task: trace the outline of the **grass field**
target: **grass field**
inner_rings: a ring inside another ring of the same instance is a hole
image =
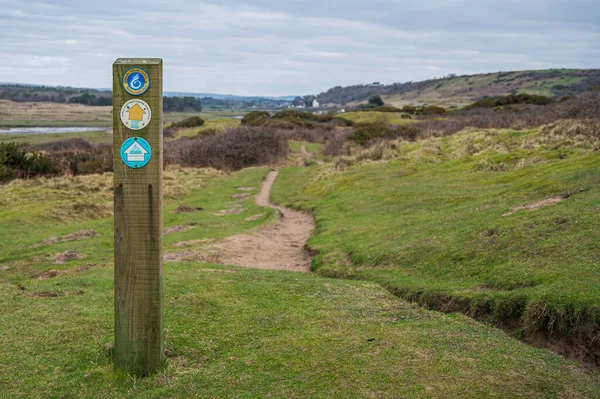
[[[443,315],[403,302],[372,282],[329,279],[312,274],[247,269],[203,263],[165,262],[165,345],[168,350],[165,370],[146,378],[136,378],[114,369],[108,353],[113,329],[112,234],[112,175],[15,181],[0,187],[0,368],[0,397],[15,398],[48,397],[99,397],[304,398],[362,397],[459,398],[503,397],[591,398],[600,396],[600,380],[551,352],[526,346],[495,329],[459,315]],[[239,187],[259,187],[267,169],[255,168],[231,174],[205,169],[171,168],[165,172],[165,227],[186,225],[193,228],[165,236],[165,251],[175,251],[174,242],[196,239],[217,239],[251,229],[274,218],[274,211],[256,208],[251,197],[244,201],[244,212],[223,217],[213,214],[229,206]],[[42,243],[46,239],[69,234],[82,229],[92,229],[100,235],[85,240]],[[55,265],[54,254],[73,249],[87,257]],[[172,213],[180,204],[205,208],[197,213]],[[48,269],[68,271],[52,278],[38,279]],[[261,212],[267,217],[249,223],[244,218]],[[288,177],[277,184],[284,187],[290,184],[291,171],[286,171]],[[319,219],[317,241],[323,233],[323,220]],[[300,170],[315,171],[315,166]]]
[[[341,115],[341,117],[351,120],[355,122],[372,122],[379,121],[394,125],[401,125],[413,123],[418,123],[418,120],[414,120],[401,118],[401,113],[387,112],[365,111],[358,112],[347,112]]]
[[[91,132],[73,133],[39,134],[3,134],[0,130],[0,143],[8,143],[12,142],[23,143],[37,144],[63,140],[74,138],[82,138],[91,143],[112,143],[113,139],[112,133],[105,131]]]
[[[19,103],[6,100],[0,100],[0,127],[112,127],[112,106],[88,106],[77,104],[62,104],[45,102],[33,103]],[[199,116],[208,121],[219,119],[230,119],[236,121],[235,116],[241,116],[245,112],[229,111],[213,111],[209,112],[166,112],[163,116],[164,123],[168,124],[182,120],[191,116]]]
[[[290,168],[283,171],[273,193],[274,202],[314,211],[318,231],[308,244],[319,253],[312,267],[322,275],[359,278],[378,282],[401,297],[416,301],[430,308],[448,311],[459,311],[496,323],[518,323],[530,334],[541,332],[575,341],[587,331],[597,331],[600,318],[598,308],[600,267],[597,256],[600,251],[597,228],[600,203],[600,156],[592,150],[598,143],[581,137],[554,136],[532,131],[470,131],[445,138],[389,146],[379,162],[360,161],[361,157],[339,160],[328,166],[303,169]],[[536,203],[543,200],[552,205],[536,209]]]

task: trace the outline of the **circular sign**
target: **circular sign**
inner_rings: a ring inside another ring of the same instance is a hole
[[[137,99],[133,99],[126,102],[121,109],[120,117],[124,125],[128,128],[134,130],[140,130],[146,127],[150,123],[151,117],[151,110],[148,104],[142,100]]]
[[[126,92],[134,96],[138,96],[146,92],[150,85],[150,80],[148,75],[146,71],[138,67],[134,67],[126,71],[123,77],[123,86]]]
[[[152,151],[149,143],[144,139],[140,137],[132,137],[123,142],[120,151],[120,155],[124,164],[131,168],[141,168],[148,164],[152,155]]]

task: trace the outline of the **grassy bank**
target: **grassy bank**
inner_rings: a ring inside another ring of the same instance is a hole
[[[566,342],[574,352],[596,363],[599,351],[595,339],[600,319],[598,281],[600,269],[597,258],[600,248],[597,231],[597,216],[600,203],[600,156],[592,151],[597,145],[596,138],[532,130],[528,131],[469,131],[445,138],[413,143],[392,143],[339,159],[331,165],[317,169],[287,169],[282,172],[273,192],[274,201],[314,211],[318,232],[308,243],[320,253],[313,262],[313,268],[322,275],[359,278],[377,281],[397,295],[437,310],[460,311],[481,319],[518,328],[517,333],[533,339],[538,333]]]
[[[202,263],[165,262],[165,343],[168,358],[164,370],[148,378],[136,378],[113,369],[109,353],[113,338],[112,201],[112,175],[15,181],[0,188],[0,368],[0,397],[15,398],[48,397],[104,397],[108,398],[195,397],[235,398],[268,397],[291,398],[372,397],[449,398],[518,397],[590,398],[600,396],[600,380],[550,352],[520,344],[500,331],[458,315],[442,315],[402,301],[372,282],[327,279],[311,274],[246,269]],[[171,244],[189,240],[216,239],[246,231],[273,219],[273,211],[255,207],[252,198],[231,198],[238,193],[256,193],[267,170],[259,167],[231,174],[204,169],[168,168],[165,174],[165,228],[187,225],[190,229],[165,235],[165,252],[188,250]],[[65,236],[81,229],[92,229],[99,235],[86,239],[68,241]],[[86,257],[55,264],[55,254],[73,250]],[[240,214],[218,215],[234,203],[245,206]],[[194,213],[173,213],[182,205],[204,208]],[[259,220],[247,221],[248,215],[267,214]]]
[[[37,277],[48,270],[70,268],[71,264],[55,264],[55,254],[75,250],[85,256],[83,263],[103,264],[112,262],[113,220],[112,174],[70,177],[43,178],[25,181],[17,180],[0,187],[0,265],[7,266],[6,270],[0,269],[0,283],[4,280],[17,284],[22,278]],[[254,187],[257,191],[268,170],[264,168],[251,168],[231,175],[211,169],[198,169],[170,167],[164,172],[165,196],[164,229],[179,226],[188,228],[165,235],[165,252],[177,250],[171,244],[192,239],[218,239],[254,227],[271,219],[274,215],[273,211],[259,209],[249,197],[240,201],[230,197],[241,192],[236,187]],[[83,230],[93,229],[98,235],[90,239],[79,241],[66,241],[59,238]],[[234,203],[244,206],[241,212],[220,216],[219,212],[228,209]],[[193,213],[174,213],[180,205],[204,208]],[[254,221],[247,221],[243,219],[264,212],[264,217]],[[56,243],[51,238],[58,238]]]

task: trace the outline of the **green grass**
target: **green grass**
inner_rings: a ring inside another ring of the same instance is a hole
[[[600,395],[600,386],[594,377],[586,375],[548,351],[535,349],[512,340],[501,332],[457,316],[444,316],[412,306],[393,297],[373,283],[323,279],[313,275],[183,263],[165,265],[165,342],[169,355],[166,369],[148,378],[135,378],[114,370],[104,347],[112,342],[113,305],[111,268],[103,267],[46,281],[27,281],[27,292],[11,287],[0,287],[0,319],[3,327],[0,354],[2,397],[54,397],[161,398],[165,397],[236,398],[274,397],[285,398],[379,397],[383,398],[588,397]],[[84,292],[52,298],[35,298],[31,291]]]
[[[0,270],[0,281],[5,280],[16,283],[24,276],[36,276],[50,269],[70,267],[67,265],[54,265],[54,254],[75,249],[86,255],[85,262],[103,264],[112,260],[113,221],[112,216],[112,174],[81,176],[73,178],[54,178],[25,181],[15,181],[0,188],[0,265],[7,265],[10,269],[6,271]],[[229,176],[221,172],[206,169],[170,168],[165,173],[165,201],[164,228],[181,225],[192,225],[192,229],[167,235],[164,239],[165,251],[176,250],[170,244],[191,239],[216,239],[235,234],[243,230],[252,228],[274,217],[274,211],[259,209],[250,198],[244,201],[245,210],[238,214],[223,216],[214,215],[219,211],[227,208],[234,200],[231,195],[241,192],[235,187],[254,187],[258,188],[268,169],[260,168],[247,169]],[[39,245],[45,238],[65,236],[81,229],[94,229],[101,236],[78,242],[61,242],[51,245]],[[193,207],[203,207],[203,212],[178,214],[171,212],[181,204]],[[266,216],[256,221],[245,221],[244,218],[265,212]]]
[[[0,143],[9,143],[11,142],[37,144],[63,140],[74,138],[81,138],[91,143],[112,143],[113,137],[111,133],[105,131],[91,132],[69,133],[38,134],[3,134],[0,129]]]
[[[201,133],[207,130],[215,129],[220,131],[239,126],[241,124],[240,120],[231,118],[221,118],[217,119],[207,119],[202,127],[198,127],[190,128],[183,128],[177,131],[177,137],[185,137],[183,136],[191,137]]]
[[[397,295],[435,309],[464,312],[497,323],[520,321],[529,333],[542,332],[575,339],[586,331],[597,331],[600,319],[599,262],[600,243],[597,230],[597,215],[600,204],[600,155],[583,149],[587,144],[565,137],[544,136],[536,131],[472,131],[441,139],[432,139],[425,142],[398,144],[384,155],[390,160],[373,162],[341,161],[319,170],[290,168],[283,171],[273,191],[273,201],[314,211],[317,225],[316,235],[308,242],[319,253],[312,267],[322,275],[360,278],[379,282]],[[521,210],[509,216],[501,216],[512,208],[566,193],[576,193],[564,202],[534,211]],[[340,171],[348,162],[355,165]]]
[[[0,188],[0,266],[0,286],[0,397],[15,398],[51,397],[161,398],[165,397],[238,398],[264,397],[295,398],[369,397],[452,398],[509,397],[591,398],[600,395],[600,380],[548,351],[530,347],[510,338],[498,330],[457,315],[441,315],[397,299],[373,282],[328,279],[312,274],[247,269],[198,263],[165,262],[165,344],[168,354],[165,370],[146,378],[136,378],[113,368],[108,348],[113,339],[112,200],[112,175],[15,181]],[[165,173],[165,227],[193,224],[193,229],[165,236],[165,251],[173,251],[172,242],[193,239],[216,239],[246,231],[273,219],[274,211],[256,208],[251,197],[244,202],[246,210],[239,215],[217,216],[213,214],[229,205],[239,187],[259,187],[268,169],[254,168],[230,174],[205,169],[169,168]],[[45,238],[68,234],[83,228],[93,229],[101,235],[87,240],[38,245]],[[73,272],[41,281],[36,276],[49,269],[71,270],[88,263],[97,265],[85,271]],[[85,259],[54,265],[53,254],[72,249],[86,255]],[[177,214],[171,213],[180,204],[204,207],[202,212]],[[267,212],[267,217],[255,222],[244,221],[247,216]],[[35,297],[35,292],[54,292],[58,297]],[[301,170],[318,172],[314,166]]]
[[[351,120],[357,123],[360,122],[369,122],[382,121],[389,124],[396,125],[401,125],[413,123],[418,123],[418,120],[405,119],[401,118],[402,113],[387,112],[365,111],[359,111],[355,112],[348,112],[341,115],[343,118]]]

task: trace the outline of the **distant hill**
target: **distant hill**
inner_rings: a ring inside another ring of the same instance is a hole
[[[367,101],[371,96],[380,95],[386,103],[397,106],[401,106],[409,104],[418,105],[439,105],[448,107],[453,106],[461,107],[483,98],[512,94],[525,93],[556,97],[572,95],[586,91],[593,87],[600,87],[600,69],[552,69],[550,70],[502,72],[482,74],[457,76],[452,75],[442,78],[415,82],[397,83],[389,85],[384,85],[377,83],[357,85],[345,87],[338,86],[318,95],[317,99],[323,105],[353,105]]]
[[[76,88],[59,86],[46,86],[27,84],[0,83],[0,98],[17,102],[46,102],[69,103],[78,103],[90,105],[110,105],[112,97],[111,89]],[[226,94],[200,93],[170,92],[164,92],[164,97],[192,97],[201,101],[208,106],[223,107],[239,107],[259,105],[266,105],[275,106],[289,103],[294,100],[295,96],[270,97],[266,96],[241,96]]]

